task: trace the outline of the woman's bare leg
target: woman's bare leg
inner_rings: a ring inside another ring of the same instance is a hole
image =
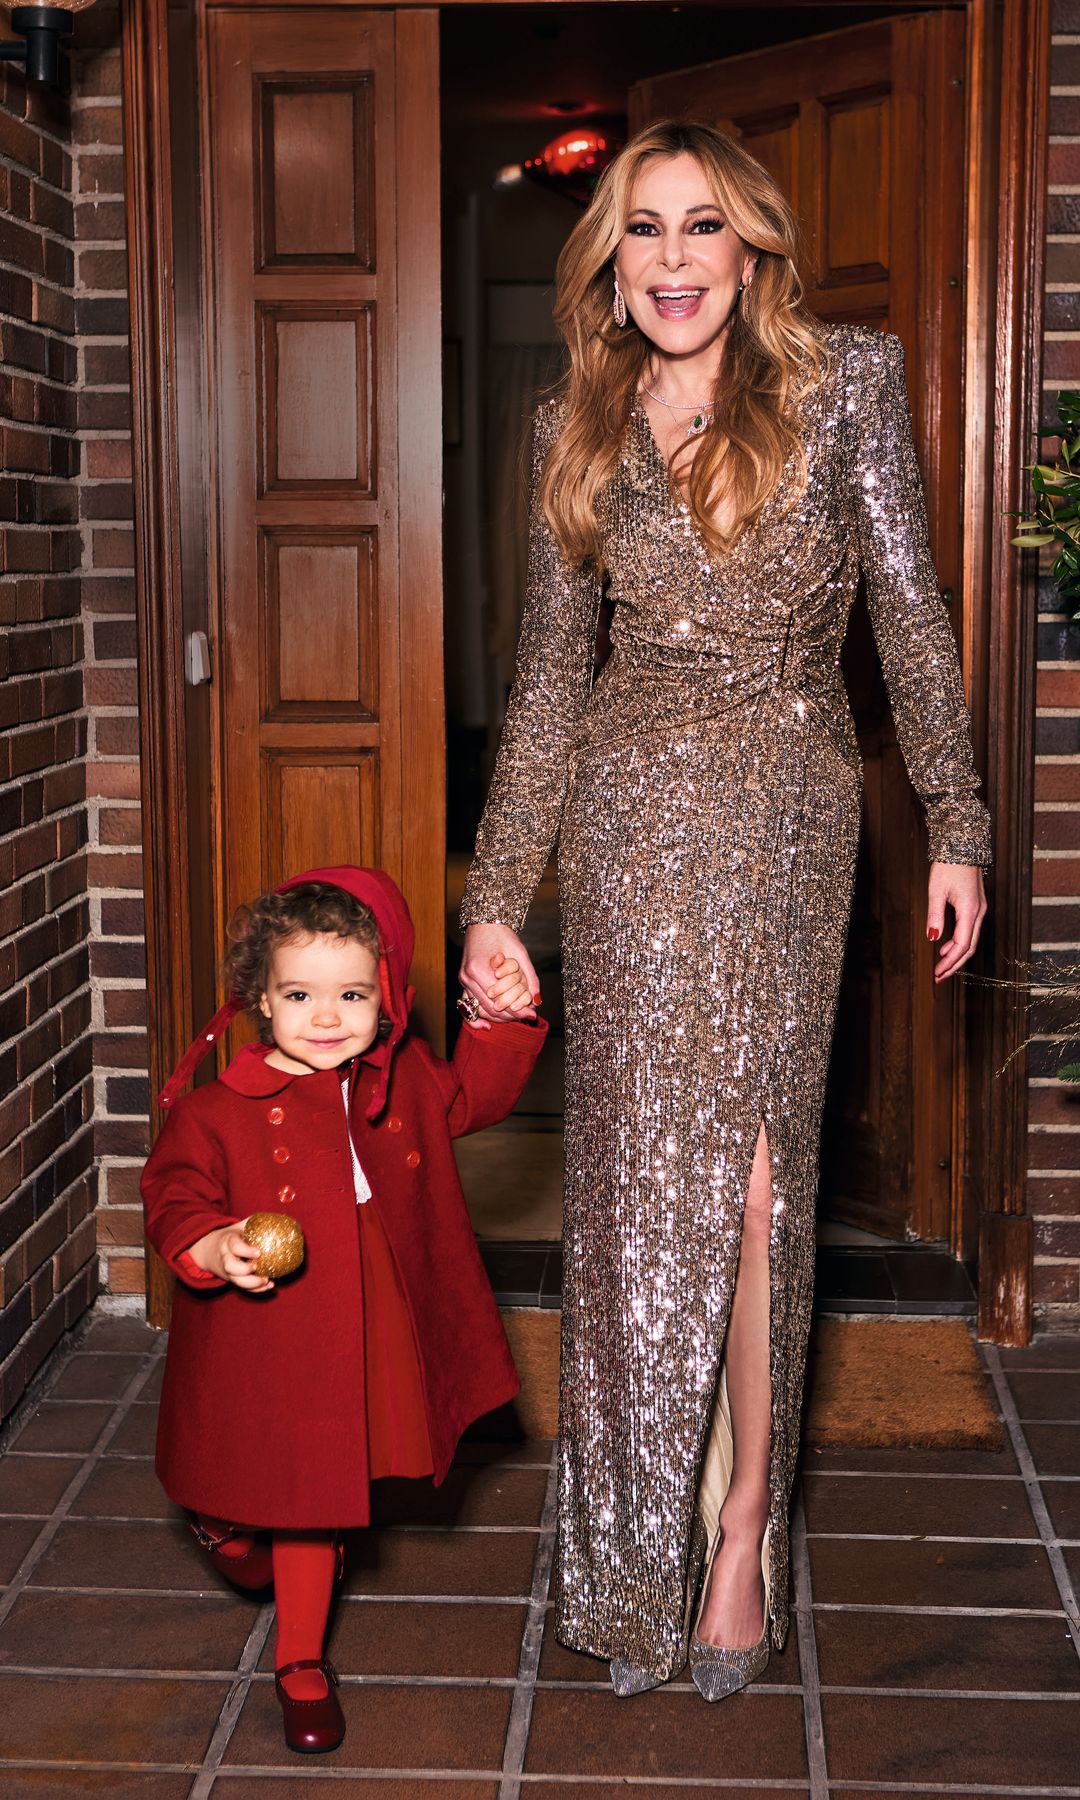
[[[769,1251],[772,1203],[771,1172],[765,1126],[761,1123],[746,1201],[739,1262],[726,1337],[725,1358],[734,1450],[731,1481],[720,1514],[724,1537],[713,1561],[711,1579],[696,1635],[704,1642],[736,1648],[754,1645],[761,1636],[764,1599],[760,1554],[768,1518],[768,1487],[771,1405],[769,1324],[770,1302]]]

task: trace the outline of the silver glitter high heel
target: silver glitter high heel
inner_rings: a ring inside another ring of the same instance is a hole
[[[687,1585],[683,1632],[678,1659],[669,1675],[660,1677],[623,1659],[613,1659],[609,1665],[611,1684],[617,1697],[631,1697],[658,1687],[681,1671],[686,1662],[690,1635],[690,1624],[702,1577],[709,1535],[699,1512],[694,1513],[687,1564]]]
[[[708,1577],[723,1535],[719,1529],[710,1555],[701,1600],[689,1649],[689,1657],[692,1679],[705,1701],[715,1702],[748,1685],[764,1671],[769,1659],[770,1584],[765,1549],[762,1559],[765,1594],[763,1632],[756,1644],[742,1649],[703,1642],[697,1635],[697,1627],[708,1591]]]

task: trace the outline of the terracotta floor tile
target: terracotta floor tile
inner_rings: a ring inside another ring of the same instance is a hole
[[[511,1695],[507,1689],[454,1687],[365,1686],[344,1683],[339,1691],[349,1730],[340,1749],[320,1759],[325,1767],[385,1770],[438,1768],[496,1772],[501,1766]],[[295,1757],[284,1747],[280,1712],[271,1681],[258,1681],[252,1688],[226,1755],[227,1764],[294,1765]]]
[[[332,1623],[329,1654],[342,1676],[377,1675],[404,1679],[423,1676],[471,1677],[479,1679],[516,1677],[526,1614],[525,1606],[482,1603],[386,1602],[345,1599],[337,1606]],[[274,1665],[272,1636],[258,1664],[263,1671],[272,1671]]]
[[[811,1533],[836,1531],[874,1533],[1035,1538],[1039,1537],[1021,1479],[1001,1481],[915,1479],[831,1475],[822,1472],[808,1474],[804,1482],[807,1528]]]
[[[918,1699],[826,1694],[822,1696],[825,1744],[831,1780],[884,1780],[1029,1786],[1074,1786],[1080,1762],[1080,1706],[1060,1701]]]
[[[157,1478],[151,1461],[103,1457],[78,1495],[72,1509],[72,1515],[94,1517],[109,1516],[152,1520],[181,1518],[179,1511],[166,1496]]]
[[[1069,1373],[1060,1373],[1020,1370],[1010,1370],[1009,1382],[1021,1421],[1048,1419],[1052,1420],[1075,1421],[1080,1415],[1080,1370]]]
[[[343,1675],[369,1674],[404,1677],[441,1675],[482,1678],[516,1678],[526,1614],[525,1606],[505,1605],[346,1601],[337,1608],[330,1645],[332,1660]],[[262,1666],[274,1666],[269,1649]]]
[[[966,1474],[987,1475],[1017,1474],[1018,1466],[1010,1444],[1006,1441],[1002,1449],[994,1451],[968,1450],[916,1450],[907,1448],[887,1449],[878,1447],[806,1448],[801,1461],[801,1471],[880,1471],[904,1474],[920,1473],[934,1475]]]
[[[436,1533],[418,1532],[353,1534],[346,1580],[348,1590],[359,1593],[432,1595],[529,1596],[537,1541],[534,1533]]]
[[[10,1455],[0,1458],[0,1513],[26,1513],[51,1514],[58,1500],[81,1465],[79,1458],[69,1458]]]
[[[729,1788],[680,1784],[674,1787],[665,1782],[650,1782],[647,1789],[640,1786],[622,1789],[628,1800],[680,1800],[799,1800],[810,1792],[807,1787],[786,1785],[782,1788],[755,1787],[751,1790],[740,1793]],[[570,1786],[564,1782],[530,1781],[522,1789],[522,1800],[611,1800],[621,1790],[610,1781],[580,1779]],[[875,1793],[871,1800],[881,1800],[881,1796]]]
[[[538,1676],[542,1681],[608,1683],[609,1674],[607,1661],[572,1651],[558,1643],[554,1636],[553,1613],[549,1607],[546,1617]],[[765,1675],[760,1679],[764,1685],[798,1685],[801,1680],[794,1615],[784,1652],[772,1651]],[[689,1671],[684,1669],[676,1679],[682,1683],[690,1680]]]
[[[118,1587],[131,1588],[170,1588],[183,1591],[232,1592],[224,1578],[218,1576],[184,1528],[163,1522],[126,1524],[72,1519],[62,1524],[35,1571],[32,1585],[84,1588]]]
[[[696,1693],[664,1688],[623,1701],[610,1692],[541,1689],[536,1693],[526,1764],[528,1773],[588,1776],[613,1773],[644,1778],[723,1776],[768,1779],[807,1778],[802,1700],[799,1696],[756,1693],[752,1689],[711,1707]]]
[[[129,1409],[108,1447],[108,1454],[142,1455],[152,1458],[155,1453],[158,1410],[157,1403],[136,1402]]]
[[[13,1760],[32,1758],[63,1761],[178,1762],[201,1760],[228,1688],[227,1683],[87,1677],[25,1676],[0,1673],[0,1716],[4,1721],[5,1753]]]
[[[134,1354],[99,1354],[81,1351],[74,1354],[49,1392],[52,1399],[118,1400],[142,1362],[142,1358]]]
[[[1011,1607],[1059,1609],[1060,1601],[1044,1551],[1039,1546],[901,1541],[856,1541],[820,1537],[809,1539],[812,1590],[815,1603],[942,1606],[947,1607]]]
[[[920,1788],[886,1789],[875,1784],[872,1789],[839,1787],[834,1785],[832,1789],[833,1800],[954,1800],[952,1796],[944,1795],[941,1788]],[[1026,1793],[1001,1791],[995,1785],[992,1800],[1032,1800],[1030,1788]],[[980,1800],[969,1791],[965,1796],[955,1796],[956,1800]]]
[[[21,1770],[5,1767],[2,1774],[4,1800],[83,1800],[91,1800],[98,1795],[121,1800],[185,1800],[191,1789],[192,1776],[159,1773],[141,1774],[116,1770]]]
[[[464,1779],[443,1780],[413,1776],[402,1778],[340,1778],[333,1781],[330,1789],[314,1775],[306,1779],[302,1770],[294,1769],[286,1787],[280,1778],[234,1775],[227,1770],[219,1776],[214,1790],[217,1800],[295,1800],[298,1795],[307,1800],[362,1800],[498,1800],[499,1783]],[[560,1800],[573,1800],[564,1789]],[[299,1765],[301,1758],[292,1759]]]
[[[1052,1480],[1043,1480],[1040,1485],[1050,1513],[1053,1526],[1057,1535],[1068,1538],[1080,1539],[1080,1482],[1056,1482]]]
[[[54,1594],[28,1589],[22,1593],[0,1631],[0,1665],[131,1669],[219,1670],[235,1668],[254,1619],[251,1603],[239,1598],[106,1596]]]
[[[160,1358],[155,1368],[140,1391],[140,1400],[157,1402],[161,1395],[165,1364],[164,1358]]]
[[[0,1584],[11,1580],[34,1541],[42,1529],[42,1520],[22,1520],[0,1519]]]
[[[1015,1369],[1054,1367],[1080,1369],[1080,1334],[1044,1333],[1035,1338],[1031,1344],[1021,1348],[1002,1348],[999,1352],[1002,1365],[1011,1373]]]
[[[84,1453],[92,1448],[114,1409],[109,1403],[79,1405],[62,1402],[44,1401],[26,1422],[13,1441],[20,1451],[38,1451]]]
[[[1028,1422],[1023,1429],[1038,1475],[1080,1475],[1080,1423],[1070,1424],[1044,1425]]]
[[[880,1686],[908,1688],[1080,1693],[1080,1667],[1064,1619],[994,1618],[974,1620],[953,1616],[819,1611],[815,1617],[820,1680],[824,1686]]]
[[[137,1317],[112,1317],[105,1315],[94,1321],[80,1347],[84,1351],[101,1352],[125,1351],[146,1354],[160,1342],[161,1334]]]
[[[436,1489],[430,1481],[385,1480],[373,1483],[373,1519],[376,1524],[422,1524],[440,1528],[471,1525],[535,1525],[539,1523],[548,1479],[547,1469],[506,1469],[471,1466],[452,1468],[443,1484]]]

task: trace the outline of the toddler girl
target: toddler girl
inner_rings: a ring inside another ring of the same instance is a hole
[[[227,961],[230,999],[189,1051],[161,1096],[169,1113],[141,1180],[149,1239],[177,1276],[158,1430],[157,1471],[168,1496],[191,1513],[193,1530],[219,1569],[245,1588],[274,1583],[277,1613],[276,1686],[290,1749],[316,1751],[336,1748],[346,1729],[323,1644],[335,1576],[341,1574],[340,1532],[370,1523],[369,1481],[383,1475],[444,1478],[464,1428],[517,1393],[518,1380],[461,1193],[450,1139],[505,1118],[527,1082],[546,1033],[519,966],[510,960],[493,967],[490,994],[506,1013],[506,1023],[464,1025],[450,1064],[408,1028],[413,928],[404,898],[384,872],[342,866],[299,875],[240,911]],[[267,1211],[291,1214],[302,1227],[307,1252],[297,1272],[276,1282],[254,1272],[259,1252],[242,1235],[249,1214]],[[218,1079],[177,1099],[194,1068],[241,1008],[257,1017],[262,1042],[242,1048]]]

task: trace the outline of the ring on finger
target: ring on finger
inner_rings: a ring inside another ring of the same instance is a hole
[[[479,1018],[481,1013],[481,1007],[474,995],[464,989],[456,1003],[456,1007],[468,1021],[473,1022]]]

